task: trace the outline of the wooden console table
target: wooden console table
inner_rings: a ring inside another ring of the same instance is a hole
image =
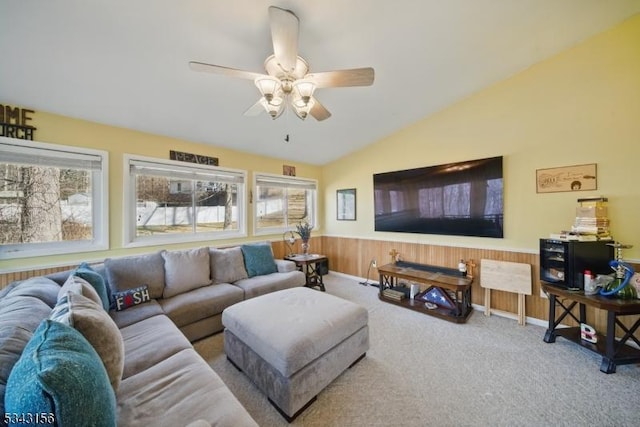
[[[548,343],[555,342],[556,337],[560,336],[594,352],[603,355],[600,370],[605,373],[615,373],[617,365],[640,363],[640,350],[625,343],[630,339],[640,347],[640,335],[636,336],[636,332],[640,326],[640,318],[628,329],[618,318],[622,316],[640,314],[640,300],[625,300],[595,295],[585,295],[583,291],[570,291],[545,282],[541,282],[542,288],[549,297],[549,325],[543,340]],[[586,323],[586,305],[607,311],[607,327],[606,336],[598,335],[598,340],[595,344],[581,339],[580,327],[558,327],[562,321],[568,315],[579,323]],[[617,325],[624,332],[624,336],[618,341],[615,335]],[[575,316],[572,311],[574,307],[579,304],[579,317]],[[556,319],[556,308],[560,308],[561,312]]]
[[[406,262],[398,262],[394,264],[388,264],[378,268],[380,278],[379,299],[386,302],[458,323],[465,323],[472,311],[471,300],[471,285],[473,280],[472,276],[464,276],[456,269]],[[411,283],[418,283],[426,286],[421,286],[421,291],[433,287],[437,288],[451,297],[454,304],[454,308],[440,306],[433,308],[427,308],[425,301],[418,298],[414,299],[406,298],[399,300],[386,297],[383,293],[385,289],[399,286],[402,280]]]

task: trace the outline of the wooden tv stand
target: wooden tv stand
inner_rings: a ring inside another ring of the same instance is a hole
[[[457,269],[400,261],[393,264],[387,264],[378,268],[380,280],[379,299],[383,301],[457,323],[465,323],[472,311],[471,300],[471,285],[473,281],[473,277],[462,275]],[[420,284],[421,292],[434,287],[446,292],[454,303],[454,308],[439,306],[435,308],[427,308],[426,301],[419,298],[411,299],[407,297],[401,300],[396,300],[385,296],[383,292],[386,289],[400,286],[401,283],[406,283],[408,287],[412,283]]]

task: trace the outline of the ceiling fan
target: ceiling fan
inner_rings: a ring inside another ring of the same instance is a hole
[[[317,88],[338,87],[365,86],[373,85],[374,71],[372,67],[314,73],[310,73],[307,61],[298,55],[299,19],[292,11],[271,6],[269,12],[272,39],[274,54],[267,57],[264,63],[266,74],[259,73],[194,61],[189,62],[189,66],[193,70],[253,80],[262,97],[243,114],[247,116],[255,116],[265,111],[274,119],[280,116],[288,106],[303,121],[309,115],[320,121],[330,118],[331,113],[313,96]]]

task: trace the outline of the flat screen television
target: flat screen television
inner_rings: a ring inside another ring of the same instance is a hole
[[[503,175],[502,156],[377,174],[373,174],[375,215],[375,231],[503,238]]]

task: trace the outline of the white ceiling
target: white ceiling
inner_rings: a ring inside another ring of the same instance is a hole
[[[320,1],[240,0],[48,0],[0,0],[0,102],[126,128],[296,161],[322,165],[376,141],[610,27],[639,12],[640,0],[327,0]],[[245,117],[242,113],[260,97],[252,81],[190,71],[188,61],[193,60],[263,73],[263,60],[272,53],[268,15],[270,4],[292,10],[300,19],[299,54],[308,61],[312,72],[372,66],[375,70],[375,83],[370,87],[320,89],[315,95],[333,115],[322,123],[310,118],[304,122],[289,113],[273,121],[265,114],[258,117]]]

